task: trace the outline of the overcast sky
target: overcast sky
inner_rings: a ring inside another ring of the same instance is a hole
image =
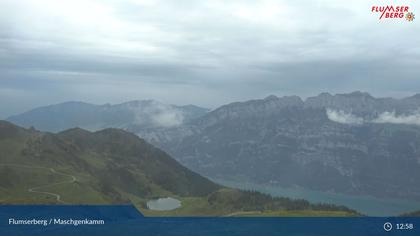
[[[237,1],[161,0],[0,0],[0,119],[39,106],[73,100],[97,103],[115,103],[138,99],[155,99],[165,103],[182,104],[194,104],[213,108],[225,103],[263,97],[273,93],[278,96],[295,94],[305,97],[324,92],[338,93],[356,90],[366,91],[377,96],[407,96],[420,92],[420,3],[416,1],[354,0]],[[379,15],[371,12],[372,5],[401,4],[408,4],[417,17],[412,23],[402,20],[378,20]]]

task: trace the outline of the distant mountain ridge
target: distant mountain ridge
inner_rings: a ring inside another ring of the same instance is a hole
[[[328,93],[323,93],[317,96],[306,99],[305,104],[306,107],[321,108],[327,108],[340,110],[364,117],[372,118],[383,112],[396,112],[396,114],[406,114],[419,109],[420,99],[420,94],[400,99],[390,98],[376,98],[365,92],[356,91],[348,94],[340,94],[332,95]]]
[[[257,114],[260,112],[273,112],[277,109],[288,107],[319,108],[324,108],[335,109],[353,113],[359,115],[373,116],[386,111],[390,112],[394,110],[398,114],[408,113],[419,109],[420,99],[420,94],[400,99],[390,98],[376,98],[365,92],[356,91],[351,93],[331,95],[330,93],[322,93],[317,96],[309,97],[304,100],[297,96],[288,96],[278,97],[274,95],[271,95],[263,99],[249,100],[250,101],[232,103],[222,106],[214,111],[213,114],[217,113],[241,111],[238,109],[242,109],[242,112],[249,112]]]
[[[27,112],[7,118],[7,120],[16,124],[27,128],[32,126],[43,131],[57,132],[71,128],[79,127],[94,131],[106,128],[136,129],[166,127],[178,126],[202,115],[209,111],[208,109],[192,105],[180,106],[164,104],[154,100],[142,100],[140,101],[132,101],[114,105],[107,104],[103,105],[97,105],[81,102],[68,102],[37,108]]]
[[[351,93],[331,95],[330,93],[323,93],[303,100],[298,96],[289,96],[279,97],[271,95],[263,99],[259,99],[242,102],[236,102],[221,106],[210,113],[210,109],[192,105],[179,106],[166,104],[153,100],[138,100],[112,105],[108,104],[98,105],[81,102],[68,102],[36,108],[26,112],[8,117],[6,120],[21,126],[28,128],[32,126],[43,131],[57,132],[71,128],[79,127],[94,131],[106,128],[120,128],[140,134],[143,130],[177,127],[191,122],[207,114],[211,118],[242,115],[250,112],[255,115],[271,113],[286,107],[293,107],[322,109],[322,108],[345,112],[362,118],[373,119],[385,112],[394,112],[394,115],[406,115],[415,112],[419,112],[420,94],[400,99],[388,98],[376,98],[365,92],[356,91]]]

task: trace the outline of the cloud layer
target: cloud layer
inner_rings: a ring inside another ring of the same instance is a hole
[[[420,25],[418,21],[410,22],[378,21],[378,17],[370,12],[371,6],[379,3],[375,0],[356,0],[351,2],[331,0],[300,1],[272,0],[251,1],[247,0],[222,1],[190,0],[170,1],[150,0],[1,0],[0,8],[0,102],[0,114],[0,118],[38,106],[70,100],[81,100],[93,103],[116,103],[138,99],[156,99],[166,103],[185,104],[192,103],[207,107],[215,107],[224,103],[266,96],[270,94],[307,96],[326,91],[337,93],[359,90],[368,91],[375,95],[405,96],[418,92],[418,69],[420,62],[420,46],[417,41],[420,35]],[[413,12],[420,8],[420,3],[412,2]]]
[[[359,117],[353,114],[344,111],[327,109],[326,112],[328,119],[335,122],[343,124],[354,125],[360,125],[366,123],[384,123],[397,124],[416,125],[420,125],[420,111],[416,111],[410,114],[405,114],[397,115],[395,111],[389,112],[384,112],[380,114],[374,119],[364,119],[363,117]]]

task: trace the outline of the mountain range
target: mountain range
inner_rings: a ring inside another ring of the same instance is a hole
[[[354,92],[347,94],[334,94],[324,93],[304,100],[297,96],[276,97],[272,95],[265,98],[228,104],[211,111],[203,108],[194,107],[197,112],[180,122],[169,122],[177,125],[156,125],[134,126],[132,120],[125,122],[124,111],[118,114],[114,123],[128,131],[132,132],[164,150],[185,166],[205,176],[216,179],[276,185],[290,187],[298,186],[311,189],[338,193],[368,195],[384,198],[398,198],[420,200],[420,187],[417,183],[420,179],[420,94],[402,99],[386,98],[376,98],[365,92]],[[64,110],[64,104],[59,104],[48,108],[41,108],[9,118],[9,121],[29,127],[42,128],[37,122],[38,117],[53,117],[62,112],[50,112]],[[65,122],[55,128],[59,130],[76,126],[84,126],[84,120],[77,118],[80,124]],[[92,119],[89,123],[93,126],[107,126],[102,122]]]
[[[241,182],[249,182],[290,187],[298,186],[315,190],[358,195],[367,195],[383,198],[398,198],[420,200],[420,187],[417,183],[420,179],[420,118],[418,111],[420,104],[419,95],[403,99],[375,98],[366,93],[354,92],[355,93],[332,95],[325,93],[303,100],[296,96],[282,97],[270,96],[264,99],[233,103],[221,107],[205,115],[182,127],[156,131],[141,135],[168,152],[187,167],[211,178]]]
[[[93,131],[108,128],[117,128],[133,130],[140,130],[149,128],[170,127],[178,126],[183,123],[187,122],[208,112],[208,109],[192,105],[179,106],[164,104],[154,100],[144,100],[140,101],[132,101],[114,105],[107,104],[101,105],[97,105],[81,102],[68,102],[37,108],[19,115],[9,117],[7,120],[23,127],[33,127],[44,131],[57,132],[76,127],[78,127]]]

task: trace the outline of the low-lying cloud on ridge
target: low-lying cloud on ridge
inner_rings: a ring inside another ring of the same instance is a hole
[[[371,122],[378,123],[384,123],[403,124],[416,125],[420,125],[420,111],[416,111],[415,113],[407,115],[396,115],[395,111],[391,112],[384,112],[379,115],[378,118],[375,119]]]
[[[335,111],[336,110],[327,109],[326,112],[328,119],[330,119],[332,121],[343,124],[352,124],[359,125],[364,123],[364,119],[362,117],[358,117],[352,114],[341,110]]]
[[[420,125],[420,110],[415,111],[411,114],[407,114],[397,115],[395,111],[389,112],[387,111],[379,114],[377,118],[369,120],[364,119],[363,117],[359,117],[351,113],[342,110],[338,110],[327,109],[326,112],[328,119],[337,123],[355,125],[360,125],[366,123],[386,123],[397,124],[416,125]]]
[[[183,123],[184,117],[182,113],[178,111],[174,110],[165,110],[167,111],[163,111],[157,114],[152,117],[153,121],[154,122],[156,126],[165,127],[173,127],[181,125]]]
[[[177,109],[170,105],[163,104],[156,101],[151,101],[149,104],[141,106],[136,106],[130,107],[135,116],[135,121],[134,119],[135,124],[140,125],[150,125],[156,127],[173,127],[181,125],[184,121],[184,116],[183,112]]]

